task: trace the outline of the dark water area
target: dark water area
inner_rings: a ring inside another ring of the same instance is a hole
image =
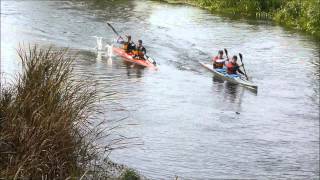
[[[275,179],[319,179],[319,91],[320,43],[310,37],[268,23],[250,20],[233,20],[227,17],[219,17],[199,8],[181,5],[171,5],[155,1],[125,0],[106,2],[94,1],[1,1],[1,70],[8,81],[21,69],[16,53],[19,43],[35,43],[46,46],[52,44],[58,47],[69,47],[71,51],[78,53],[78,59],[74,64],[75,73],[80,78],[85,77],[96,83],[96,87],[102,100],[97,104],[105,111],[105,120],[115,120],[127,117],[123,122],[129,125],[119,129],[118,133],[128,137],[139,137],[137,141],[143,145],[114,151],[110,156],[112,160],[136,169],[151,179],[173,179],[175,175],[185,179],[236,178]],[[155,71],[134,67],[123,62],[121,58],[114,56],[111,60],[95,51],[96,40],[93,36],[104,37],[104,42],[111,44],[116,36],[105,23],[110,21],[121,34],[131,34],[134,40],[143,39],[148,52],[159,64],[159,70]],[[258,92],[253,92],[241,86],[223,82],[199,65],[198,61],[207,61],[222,48],[228,48],[230,54],[242,53],[248,74],[258,86]],[[114,95],[106,97],[110,92]]]

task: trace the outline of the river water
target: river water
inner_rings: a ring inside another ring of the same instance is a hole
[[[319,179],[319,59],[320,43],[305,35],[262,21],[245,20],[216,16],[198,8],[181,5],[171,5],[155,1],[127,0],[99,2],[95,1],[1,1],[1,48],[2,72],[8,82],[20,68],[15,51],[20,43],[36,43],[46,46],[52,44],[59,47],[68,47],[79,54],[75,66],[75,73],[81,77],[86,77],[96,83],[99,95],[102,99],[99,105],[105,112],[104,119],[113,120],[128,117],[121,122],[128,124],[117,132],[128,137],[138,137],[137,143],[143,145],[133,145],[129,148],[113,151],[110,156],[114,161],[136,169],[150,179],[173,179],[176,175],[184,179],[239,178],[270,179],[292,178],[303,179]],[[94,49],[96,42],[94,36],[104,37],[104,43],[111,43],[116,35],[105,25],[108,20],[122,34],[131,34],[134,40],[143,39],[149,55],[156,59],[159,65],[159,71],[138,68],[124,63],[120,57],[108,58],[98,55]],[[207,61],[221,48],[228,48],[230,54],[242,53],[248,74],[259,87],[257,92],[253,92],[243,87],[222,82],[200,66],[198,61]],[[106,97],[110,92],[115,95]]]

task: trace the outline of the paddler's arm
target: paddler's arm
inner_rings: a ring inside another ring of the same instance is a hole
[[[245,74],[240,70],[240,66],[237,71],[241,74],[245,76]]]
[[[229,61],[229,59],[225,59],[224,64],[225,65],[227,65]]]
[[[142,51],[145,55],[147,53],[146,49],[144,48],[146,47],[143,47]]]

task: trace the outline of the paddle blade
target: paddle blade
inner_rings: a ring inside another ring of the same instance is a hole
[[[107,25],[113,30],[114,29],[112,25],[111,24],[107,22]]]
[[[228,52],[226,48],[224,48],[224,49],[226,56],[228,56]]]
[[[239,53],[239,56],[242,62],[243,57],[241,53]]]
[[[117,36],[121,37],[119,34],[110,23],[107,22],[107,24]]]

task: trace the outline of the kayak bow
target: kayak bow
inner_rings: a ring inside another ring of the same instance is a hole
[[[212,64],[208,64],[200,62],[199,62],[201,65],[216,75],[229,82],[242,85],[252,89],[257,89],[258,87],[257,85],[252,82],[247,80],[239,75],[235,74],[227,74],[226,69],[222,68],[223,69],[214,69],[212,66]]]
[[[121,48],[113,47],[113,52],[122,57],[123,57],[124,60],[132,63],[137,64],[141,66],[149,68],[154,70],[158,70],[157,69],[156,65],[149,61],[151,60],[148,59],[144,60],[133,58],[133,54],[131,53],[126,53],[124,49]]]

